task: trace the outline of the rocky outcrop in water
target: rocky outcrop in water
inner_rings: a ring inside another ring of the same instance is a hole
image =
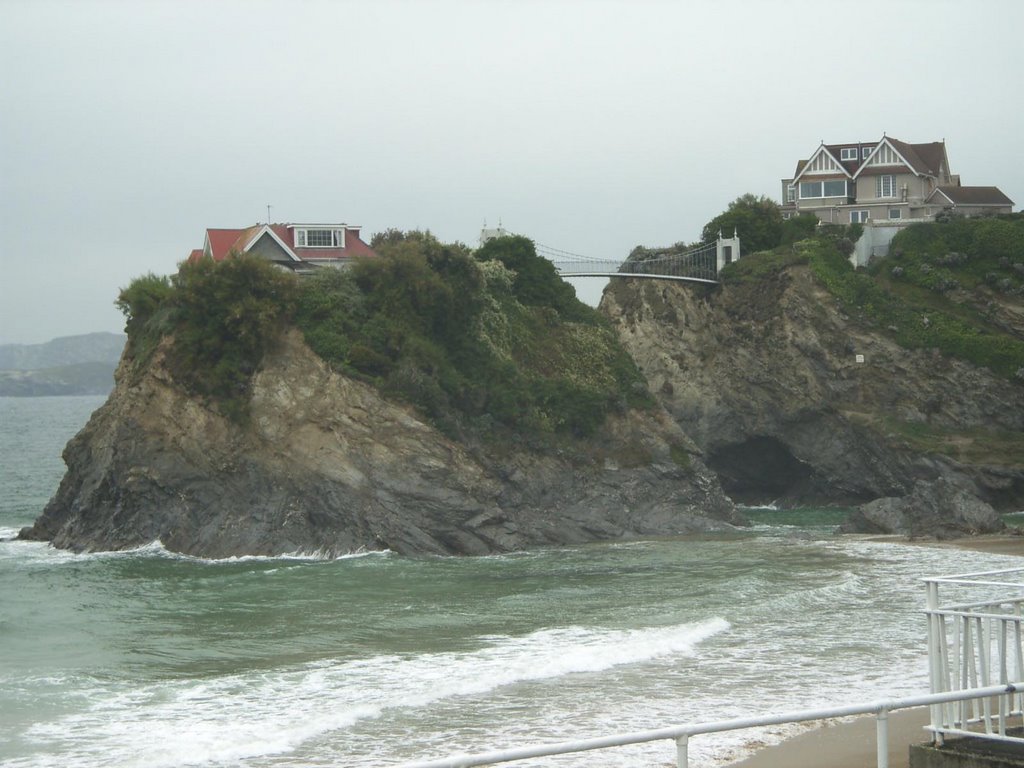
[[[204,557],[301,552],[339,553],[385,549],[406,553],[484,554],[526,547],[721,529],[742,521],[692,443],[663,410],[631,410],[611,417],[591,440],[566,442],[561,450],[531,450],[528,445],[464,445],[447,438],[408,408],[385,400],[372,387],[330,371],[293,330],[267,355],[253,385],[249,425],[240,427],[186,393],[169,376],[157,357],[140,376],[130,375],[123,361],[114,393],[64,451],[68,472],[40,518],[20,536],[75,550],[125,549],[159,541],[170,550]]]
[[[918,481],[910,494],[903,497],[888,497],[874,500],[855,509],[841,528],[842,532],[855,533],[899,534],[912,538],[924,536],[946,539],[1003,531],[1005,527],[1001,517],[991,506],[944,477],[932,482]]]
[[[708,466],[718,474],[727,493],[738,500],[853,505],[882,498],[911,496],[907,503],[917,510],[928,496],[918,492],[918,481],[943,482],[944,493],[956,488],[1001,510],[1024,507],[1024,468],[1000,449],[999,438],[1024,430],[1024,386],[932,350],[909,350],[897,345],[886,330],[852,322],[805,266],[795,265],[758,280],[710,289],[665,281],[613,281],[603,296],[601,310],[610,318],[662,404],[704,452]],[[916,533],[942,533],[947,523],[910,515],[924,527]],[[976,529],[974,515],[949,525],[961,530]],[[895,524],[887,528],[909,530],[909,525]],[[868,511],[861,520],[878,519]]]

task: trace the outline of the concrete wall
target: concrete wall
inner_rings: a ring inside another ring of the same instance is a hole
[[[849,258],[854,267],[866,265],[874,257],[887,256],[890,243],[898,232],[910,224],[927,220],[925,219],[907,219],[898,220],[898,223],[885,221],[885,223],[869,221],[864,227],[863,235],[855,244],[854,251]]]

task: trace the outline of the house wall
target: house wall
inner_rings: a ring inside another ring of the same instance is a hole
[[[920,177],[903,169],[893,167],[892,171],[883,169],[859,176],[856,182],[856,199],[859,204],[877,202],[891,202],[895,204],[902,202],[903,188],[906,184],[908,201],[916,201],[920,203],[930,194],[933,188],[931,179],[926,177]],[[895,196],[891,198],[877,198],[877,178],[882,175],[894,175],[895,189]]]
[[[273,262],[292,262],[293,260],[270,236],[264,235],[248,249],[247,253],[263,258]]]

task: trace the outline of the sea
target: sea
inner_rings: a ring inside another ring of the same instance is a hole
[[[77,554],[11,538],[39,514],[63,477],[62,448],[104,400],[96,397],[0,398],[0,765],[10,768],[236,766],[394,766],[409,761],[792,710],[874,701],[927,692],[923,576],[1023,565],[1020,557],[838,535],[836,510],[748,509],[756,525],[737,534],[549,548],[489,557],[407,557],[383,552],[327,559],[303,555],[205,560],[172,554],[156,543],[128,552]],[[691,766],[722,766],[793,733],[794,726],[695,737],[690,744]],[[674,744],[659,743],[517,763],[536,766],[664,766],[674,764]]]

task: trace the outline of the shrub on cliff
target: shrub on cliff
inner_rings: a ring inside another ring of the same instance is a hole
[[[385,393],[413,403],[448,432],[495,436],[498,432],[587,435],[601,425],[609,411],[647,402],[642,377],[611,331],[594,310],[577,301],[571,287],[561,282],[550,263],[537,256],[529,239],[505,237],[474,255],[462,245],[444,245],[428,234],[391,231],[377,242],[378,259],[361,260],[349,272],[323,272],[304,284],[295,318],[312,349],[340,370],[372,382]]]
[[[174,338],[167,357],[167,367],[174,378],[191,392],[207,398],[218,405],[225,414],[237,420],[245,420],[252,376],[268,347],[280,332],[293,310],[297,286],[295,278],[258,257],[236,256],[218,263],[208,259],[182,263],[177,274],[168,280],[150,275],[137,279],[120,293],[117,304],[127,318],[126,330],[139,366],[145,365],[149,353],[166,334]]]

